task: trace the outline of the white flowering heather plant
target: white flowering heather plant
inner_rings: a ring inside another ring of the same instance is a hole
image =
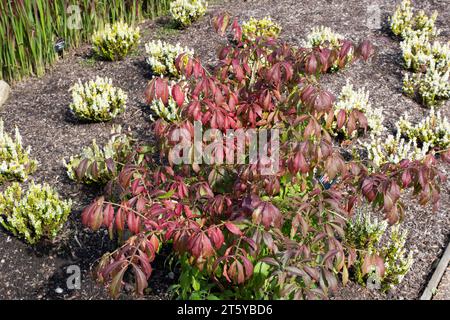
[[[420,102],[429,107],[438,106],[445,100],[450,99],[450,69],[444,72],[436,68],[435,60],[431,60],[430,65],[425,74],[419,73],[410,75],[406,73],[403,80],[403,92],[407,95],[413,98],[417,96]]]
[[[190,26],[194,22],[200,18],[205,15],[207,9],[208,3],[203,0],[173,0],[170,4],[169,12],[174,20],[179,26],[184,27]]]
[[[416,139],[419,144],[428,143],[430,147],[442,150],[450,147],[450,124],[448,118],[442,115],[440,111],[436,111],[432,108],[429,116],[422,120],[416,125],[412,124],[408,119],[408,113],[401,117],[397,124],[397,130],[404,136],[411,140]]]
[[[384,129],[383,123],[384,119],[381,108],[373,109],[369,101],[369,92],[362,88],[354,91],[353,86],[347,80],[347,84],[343,87],[339,96],[335,104],[335,114],[337,118],[342,109],[346,112],[347,118],[353,110],[361,111],[366,116],[368,127],[372,133],[377,134],[381,133]],[[331,129],[333,133],[343,132],[347,137],[345,125],[339,130],[337,130],[337,120],[333,122]],[[356,130],[352,132],[352,137],[356,136],[357,132]]]
[[[124,59],[129,53],[137,48],[140,38],[140,31],[139,26],[135,28],[122,21],[120,21],[113,24],[114,25],[107,24],[103,30],[96,31],[92,38],[93,47],[96,54],[106,60],[115,61]]]
[[[375,168],[378,168],[387,163],[392,163],[396,164],[407,158],[412,161],[417,160],[422,160],[430,150],[430,146],[428,142],[423,143],[421,147],[418,146],[417,139],[414,138],[410,140],[406,141],[406,139],[402,137],[400,131],[394,136],[389,134],[387,138],[371,134],[370,141],[361,143],[362,147],[367,151],[367,157]],[[354,152],[355,157],[359,156]]]
[[[396,224],[390,228],[390,236],[386,245],[381,248],[380,253],[384,259],[385,271],[384,276],[381,283],[383,292],[386,291],[400,284],[404,277],[409,271],[413,263],[413,255],[412,251],[408,252],[405,247],[408,233],[407,230],[400,231],[400,225]]]
[[[147,56],[147,62],[150,66],[155,74],[161,76],[166,75],[168,76],[179,77],[179,73],[175,65],[175,61],[179,55],[184,53],[190,56],[194,56],[194,51],[187,47],[183,47],[178,43],[175,45],[158,40],[159,41],[152,41],[146,44],[145,47]]]
[[[400,44],[402,51],[403,58],[406,69],[410,69],[416,72],[419,71],[424,71],[429,64],[431,59],[433,58],[431,52],[431,44],[427,36],[423,34],[421,35],[414,34],[403,41]]]
[[[60,199],[58,193],[47,184],[39,185],[32,182],[26,192],[22,189],[19,183],[15,182],[0,194],[0,224],[7,230],[15,235],[24,239],[31,244],[38,242],[42,238],[53,239],[64,225],[71,210],[71,200],[65,201]]]
[[[0,183],[7,181],[11,181],[16,180],[21,182],[27,179],[29,175],[35,171],[37,166],[37,161],[30,158],[31,147],[24,148],[22,144],[22,138],[17,127],[16,126],[14,139],[6,132],[4,130],[4,124],[2,119],[0,119]]]
[[[132,150],[134,142],[129,132],[124,132],[121,126],[112,127],[111,137],[103,147],[99,147],[94,139],[92,145],[84,148],[79,156],[71,157],[68,162],[64,161],[68,176],[72,180],[87,184],[104,184],[111,180],[119,172]]]
[[[432,58],[434,61],[436,65],[436,69],[443,73],[444,73],[449,70],[450,70],[450,41],[446,43],[443,44],[438,41],[433,42],[432,51]]]
[[[282,29],[280,25],[272,20],[269,16],[262,19],[256,19],[252,16],[249,20],[242,24],[242,34],[244,39],[254,40],[261,37],[266,38],[277,38],[279,35]]]
[[[371,280],[375,280],[382,291],[386,291],[394,287],[399,284],[410,269],[413,262],[413,257],[412,252],[407,252],[405,247],[407,236],[407,231],[401,231],[399,224],[388,227],[387,220],[380,221],[375,217],[372,218],[366,207],[358,207],[354,218],[348,221],[345,231],[345,240],[346,244],[355,250],[356,260],[353,267],[355,275],[356,281],[362,285],[366,285]]]
[[[427,16],[425,12],[421,10],[415,15],[412,8],[410,0],[403,0],[401,4],[397,8],[390,20],[390,24],[392,32],[396,35],[401,37],[405,39],[415,34],[418,35],[422,35],[430,39],[437,36],[439,34],[439,30],[435,27],[435,23],[437,18],[438,13],[434,12],[431,17]]]
[[[450,98],[450,84],[449,80],[450,60],[450,48],[449,44],[442,44],[439,42],[431,42],[439,33],[435,26],[435,22],[437,17],[437,11],[430,18],[422,10],[415,16],[409,0],[404,0],[398,8],[391,20],[391,28],[394,33],[404,38],[404,40],[401,45],[405,67],[417,73],[412,75],[406,74],[403,80],[403,92],[413,98],[417,98],[420,102],[429,107],[439,105],[442,101]]]
[[[334,32],[331,28],[322,26],[318,27],[313,27],[311,31],[307,36],[306,47],[322,47],[338,49],[341,47],[344,37],[338,33]]]
[[[390,19],[390,26],[393,33],[398,36],[402,36],[406,34],[406,30],[411,29],[412,20],[414,15],[410,0],[403,0],[397,7],[393,15]]]
[[[123,90],[112,85],[112,80],[108,78],[97,77],[95,81],[91,80],[83,84],[80,80],[71,88],[73,100],[70,106],[70,108],[74,115],[81,120],[98,122],[105,121],[109,121],[115,118],[121,113],[125,111],[126,107],[127,96]]]
[[[376,245],[381,242],[381,240],[387,229],[389,223],[385,220],[379,220],[376,216],[372,217],[367,207],[366,206],[356,207],[354,218],[349,220],[348,219],[345,235],[346,242],[357,248],[365,248],[372,253],[376,249]]]
[[[402,50],[405,67],[415,72],[425,72],[432,62],[430,61],[434,61],[437,70],[444,72],[450,68],[450,43],[442,44],[436,40],[433,44],[423,35],[412,35],[400,43]]]

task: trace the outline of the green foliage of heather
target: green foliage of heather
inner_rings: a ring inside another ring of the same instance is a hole
[[[282,29],[280,25],[273,21],[270,17],[266,17],[262,19],[255,19],[253,17],[242,25],[242,33],[244,38],[251,39],[255,39],[260,37],[269,38],[277,38],[279,35]]]
[[[169,10],[172,17],[177,24],[182,27],[187,27],[200,18],[205,15],[208,4],[205,0],[173,0],[170,4],[170,8]]]
[[[73,100],[70,106],[70,109],[77,118],[84,121],[95,121],[93,122],[109,121],[115,118],[121,113],[125,111],[126,107],[127,96],[123,90],[112,85],[112,79],[97,77],[95,81],[92,80],[85,83],[80,81],[71,88]]]
[[[357,282],[363,285],[378,286],[381,290],[386,291],[394,287],[400,283],[410,268],[413,262],[412,252],[407,252],[405,246],[408,232],[400,230],[399,224],[388,227],[387,221],[379,221],[376,217],[372,217],[365,209],[359,208],[355,218],[349,221],[345,233],[346,243],[355,249],[356,261],[353,267],[354,275]]]
[[[93,140],[92,145],[85,147],[80,155],[70,157],[68,162],[64,162],[69,178],[76,181],[87,184],[103,184],[111,180],[121,168],[127,157],[130,153],[134,142],[129,133],[125,132],[119,126],[112,129],[110,138],[105,145],[101,147]]]
[[[38,242],[41,238],[54,239],[66,221],[71,209],[71,201],[62,201],[56,191],[47,184],[42,185],[31,183],[27,191],[25,191],[21,188],[20,184],[15,182],[0,194],[0,224],[7,230],[31,244]]]
[[[140,31],[139,27],[135,28],[132,27],[122,21],[112,24],[114,25],[107,24],[104,29],[99,30],[93,35],[92,40],[94,50],[96,54],[106,60],[114,61],[123,59],[131,52],[137,48],[140,37]]]
[[[36,170],[37,165],[37,161],[30,158],[31,147],[25,148],[22,144],[22,138],[18,129],[15,130],[15,138],[13,139],[9,134],[4,131],[4,125],[3,120],[0,119],[0,183],[7,181],[14,181],[12,180],[22,181],[26,180],[28,176]]]

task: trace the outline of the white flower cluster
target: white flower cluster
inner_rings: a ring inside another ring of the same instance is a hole
[[[443,71],[450,69],[450,42],[446,44],[441,44],[440,42],[436,41],[432,44],[424,34],[420,35],[414,34],[400,43],[406,68],[417,72],[427,70],[431,63],[435,63],[436,69]]]
[[[422,160],[428,152],[430,148],[430,144],[425,142],[420,148],[415,137],[407,142],[402,136],[400,132],[397,132],[396,136],[390,135],[386,138],[380,136],[376,136],[372,134],[369,142],[362,142],[361,145],[368,151],[368,159],[372,162],[373,166],[378,168],[387,163],[392,163],[396,164],[405,159],[414,160]]]
[[[381,250],[381,254],[384,258],[385,270],[385,274],[383,280],[383,290],[388,290],[399,284],[410,269],[414,261],[412,251],[407,252],[405,245],[408,233],[407,230],[400,231],[400,225],[398,224],[391,227],[390,234],[390,238],[388,242]]]
[[[389,227],[386,220],[380,221],[375,217],[372,218],[366,206],[356,208],[355,218],[347,223],[347,227],[345,231],[345,240],[347,244],[357,250],[357,258],[355,262],[355,274],[357,282],[364,285],[367,277],[363,271],[364,260],[367,255],[375,255],[383,259],[384,265],[384,276],[380,279],[380,288],[384,291],[388,290],[399,284],[411,268],[413,261],[413,255],[412,251],[408,252],[405,247],[407,236],[407,230],[401,231],[399,224]],[[383,241],[386,244],[382,245]]]
[[[111,137],[102,148],[98,146],[95,139],[92,141],[92,145],[84,148],[81,154],[74,157],[72,155],[67,163],[64,159],[63,163],[67,170],[67,173],[70,179],[88,184],[95,183],[103,184],[109,181],[113,178],[114,174],[110,168],[108,168],[108,161],[111,161],[119,172],[122,163],[125,162],[126,157],[131,153],[134,142],[130,134],[122,131],[122,126],[113,126],[111,133]],[[79,170],[81,165],[85,168],[84,173]],[[82,165],[83,161],[87,162]]]
[[[414,125],[408,120],[408,116],[407,114],[400,118],[397,124],[397,130],[404,136],[412,140],[415,139],[420,143],[427,143],[432,148],[445,149],[450,146],[450,123],[446,117],[443,117],[440,111],[437,112],[432,108],[429,116],[421,120],[418,124]]]
[[[354,219],[348,221],[347,226],[345,233],[346,241],[355,246],[370,251],[372,254],[376,244],[380,243],[382,237],[386,231],[388,224],[386,220],[379,221],[377,217],[372,218],[370,213],[367,209],[367,207],[357,207]]]
[[[0,183],[2,182],[14,180],[23,181],[27,179],[28,175],[35,171],[37,165],[37,161],[30,158],[31,147],[24,148],[22,144],[22,138],[17,126],[15,130],[15,138],[13,139],[9,134],[4,131],[4,125],[3,120],[0,119]]]
[[[416,73],[411,76],[409,74],[405,74],[403,81],[403,89],[404,93],[412,97],[414,97],[417,93],[424,105],[431,107],[438,105],[444,100],[450,99],[450,69],[444,72],[437,69],[434,60],[432,60],[429,67],[425,73]]]
[[[324,47],[338,49],[341,47],[341,41],[345,39],[343,36],[335,32],[329,27],[319,26],[321,27],[313,27],[312,31],[307,35],[306,47],[310,48],[315,47]]]
[[[180,26],[185,27],[190,25],[201,17],[205,15],[208,4],[205,0],[175,0],[170,3],[170,7],[169,11],[173,18]]]
[[[194,51],[186,47],[182,48],[178,42],[175,46],[173,45],[159,40],[157,41],[151,41],[145,45],[146,52],[148,56],[147,58],[147,62],[151,67],[154,73],[161,76],[165,75],[169,75],[175,77],[180,77],[178,70],[176,69],[175,62],[177,58],[180,54],[185,53],[191,56],[194,56]]]
[[[169,97],[168,101],[167,106],[163,103],[161,99],[155,100],[151,103],[150,108],[158,117],[163,119],[168,122],[175,122],[181,120],[181,108],[177,104],[171,93],[172,91],[172,86],[176,83],[172,82],[169,87]],[[184,104],[188,104],[189,102],[187,94],[185,94],[185,99]],[[150,116],[151,121],[155,121],[154,116]]]
[[[417,15],[414,15],[410,0],[404,0],[398,8],[391,20],[391,28],[394,33],[401,36],[404,40],[401,43],[405,67],[416,73],[411,76],[406,72],[403,82],[403,92],[412,97],[418,95],[426,106],[433,106],[450,97],[450,84],[449,80],[450,64],[450,43],[442,44],[437,41],[431,42],[439,33],[435,26],[435,22],[437,17],[437,11],[429,18],[424,11],[420,11]]]
[[[432,16],[428,17],[425,12],[421,9],[415,16],[412,8],[410,0],[403,0],[394,13],[390,20],[391,29],[394,34],[400,36],[405,39],[414,34],[423,34],[429,38],[437,36],[440,31],[436,29],[435,24],[437,17],[437,12],[434,12]]]
[[[127,54],[136,48],[139,42],[140,36],[140,31],[139,27],[134,28],[123,22],[120,21],[113,24],[114,25],[107,24],[103,30],[96,31],[92,38],[93,47],[96,54],[107,60],[113,60],[111,61],[121,60],[127,56]]]
[[[127,96],[123,90],[112,86],[112,79],[97,77],[95,81],[92,80],[83,84],[80,80],[71,88],[73,100],[70,107],[75,116],[82,120],[91,121],[108,121],[114,118],[121,113],[125,111]]]
[[[382,112],[382,108],[373,109],[369,101],[369,92],[364,90],[366,88],[361,88],[356,91],[353,89],[353,85],[347,81],[347,84],[343,87],[339,96],[335,104],[335,114],[337,115],[340,110],[344,110],[348,113],[355,109],[360,111],[364,113],[368,121],[368,126],[372,133],[377,134],[381,133],[384,129],[383,123],[384,119]],[[336,128],[337,124],[336,122],[331,126]]]
[[[71,200],[65,201],[60,199],[58,194],[47,184],[41,185],[32,183],[25,194],[19,184],[15,182],[4,191],[0,196],[0,223],[3,227],[17,236],[24,238],[28,243],[33,244],[40,240],[43,237],[50,239],[54,238],[62,227],[71,211]]]

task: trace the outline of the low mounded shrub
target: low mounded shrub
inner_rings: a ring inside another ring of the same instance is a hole
[[[0,194],[0,223],[3,227],[17,236],[25,239],[28,243],[33,244],[37,242],[42,238],[53,239],[64,225],[71,210],[71,201],[62,201],[56,191],[47,184],[42,185],[31,183],[27,191],[22,190],[21,186],[15,182]]]
[[[344,37],[341,35],[335,32],[329,27],[319,26],[321,27],[313,27],[311,31],[307,36],[307,41],[306,45],[309,47],[318,47],[333,48],[338,49],[341,47]]]
[[[384,119],[381,108],[373,109],[369,101],[369,94],[364,88],[356,90],[353,89],[353,85],[347,82],[347,84],[343,87],[339,96],[335,104],[335,112],[336,120],[332,126],[332,132],[336,134],[339,132],[343,132],[347,136],[348,128],[345,126],[351,126],[352,135],[356,136],[357,132],[354,128],[359,118],[358,114],[354,115],[353,112],[356,111],[362,112],[365,116],[367,120],[367,126],[373,134],[379,134],[384,130],[383,121]]]
[[[431,60],[430,65],[425,73],[416,73],[411,75],[406,73],[403,80],[403,92],[410,97],[416,99],[428,107],[440,106],[446,100],[450,99],[450,68],[445,73],[437,69],[434,60]]]
[[[428,144],[432,148],[440,150],[444,150],[450,146],[450,124],[447,118],[442,115],[440,111],[436,112],[433,108],[430,113],[426,118],[421,120],[418,124],[415,125],[410,122],[406,113],[397,123],[397,130],[404,136],[411,140],[415,140],[420,144]]]
[[[423,35],[429,39],[435,37],[439,32],[435,26],[435,22],[437,18],[438,13],[434,12],[432,16],[428,17],[425,12],[421,10],[415,15],[410,0],[403,0],[394,13],[390,20],[391,29],[394,34],[401,37],[405,39],[409,37],[414,34],[419,35]]]
[[[93,47],[96,54],[106,60],[115,61],[124,59],[130,52],[136,49],[139,43],[140,35],[139,27],[134,28],[123,22],[117,22],[112,25],[107,24],[103,30],[100,30],[95,33],[92,38]]]
[[[156,41],[152,41],[146,44],[145,47],[147,55],[147,62],[150,66],[155,74],[161,76],[166,76],[179,77],[180,75],[176,67],[175,66],[175,62],[178,56],[184,53],[190,55],[190,56],[194,55],[194,51],[186,47],[182,48],[178,42],[175,46],[173,45],[160,40]]]
[[[327,72],[335,59],[328,56],[334,51],[317,48],[296,48],[278,39],[246,41],[236,19],[232,20],[227,13],[214,17],[213,26],[223,36],[232,29],[231,41],[219,52],[219,63],[213,72],[205,69],[197,58],[177,59],[176,66],[183,77],[182,86],[189,102],[182,106],[182,119],[174,123],[159,119],[153,125],[156,150],[126,164],[116,179],[121,191],[118,199],[111,203],[106,196],[99,197],[83,210],[82,222],[94,230],[107,227],[112,238],[116,236],[122,241],[117,249],[104,255],[98,264],[97,277],[108,286],[112,296],[118,297],[125,284],[134,284],[136,294],[142,295],[152,274],[152,263],[164,243],[172,247],[174,260],[180,262],[181,272],[179,286],[173,289],[182,298],[276,299],[323,299],[349,281],[349,271],[355,263],[356,251],[345,244],[345,228],[355,209],[362,203],[367,202],[393,224],[400,220],[404,213],[401,197],[403,192],[420,199],[422,205],[432,203],[436,209],[439,199],[439,185],[444,179],[437,167],[437,160],[431,153],[421,161],[403,161],[386,165],[372,171],[362,162],[344,158],[332,139],[325,124],[334,120],[335,110],[333,95],[319,86],[316,78]],[[228,156],[241,145],[246,148],[251,146],[245,134],[241,142],[225,138],[234,133],[267,133],[267,128],[271,138],[279,136],[278,143],[263,142],[258,146],[268,152],[261,157],[230,162]],[[145,93],[148,103],[159,99],[167,106],[169,99],[169,82],[155,77],[149,84]],[[369,42],[365,41],[357,47],[350,43],[343,45],[340,60],[354,47],[355,59],[368,60],[373,50]],[[198,123],[217,139],[195,139],[194,132]],[[379,264],[379,259],[364,259],[364,269],[371,270]],[[450,163],[450,152],[442,152],[440,159]],[[201,163],[191,161],[197,152],[204,156]],[[181,106],[182,96],[174,93],[174,98]],[[255,62],[250,69],[249,60],[260,59],[265,63]],[[261,170],[273,164],[269,175]],[[225,153],[226,161],[219,160]],[[181,140],[184,148],[179,150]]]
[[[356,260],[353,269],[355,274],[355,278],[358,283],[362,285],[366,285],[386,291],[398,285],[409,270],[413,262],[412,252],[407,253],[405,246],[407,235],[407,231],[400,231],[399,223],[388,228],[387,221],[379,221],[375,216],[373,219],[367,210],[357,209],[356,217],[348,221],[345,236],[345,243],[355,250]]]
[[[69,178],[75,181],[88,184],[97,183],[102,184],[106,183],[116,176],[118,171],[120,171],[129,154],[132,151],[133,141],[130,134],[122,131],[122,127],[113,127],[111,133],[111,137],[103,147],[99,147],[94,139],[92,145],[84,148],[80,155],[70,158],[68,162],[64,161]]]
[[[242,28],[242,34],[243,38],[246,38],[250,40],[254,40],[259,37],[272,38],[277,38],[279,35],[282,29],[280,25],[273,21],[270,17],[266,17],[262,19],[256,19],[252,17],[247,22],[243,23]]]
[[[440,42],[436,41],[432,44],[427,38],[422,35],[414,35],[401,42],[401,46],[406,69],[410,69],[415,72],[425,72],[433,61],[435,64],[437,70],[444,71],[450,69],[450,49],[449,44],[441,44]]]
[[[81,120],[98,122],[105,121],[109,121],[117,117],[121,113],[125,111],[126,107],[127,96],[123,90],[112,86],[112,79],[99,77],[97,77],[95,81],[91,80],[85,83],[84,84],[80,81],[71,88],[73,100],[70,106],[71,110],[76,117]]]
[[[170,3],[170,7],[169,11],[172,17],[177,24],[182,27],[186,27],[189,26],[200,18],[205,15],[208,4],[205,0],[175,0]]]
[[[37,166],[37,161],[30,158],[31,147],[24,148],[22,144],[22,138],[17,126],[15,130],[15,138],[13,139],[9,134],[4,131],[4,125],[3,120],[0,119],[0,183],[16,180],[21,182],[27,179],[29,175],[35,171]]]
[[[399,35],[404,39],[401,45],[405,67],[415,72],[414,74],[405,73],[403,81],[403,92],[426,106],[431,107],[441,104],[443,100],[450,99],[450,83],[449,79],[450,67],[450,49],[448,44],[442,44],[438,41],[432,42],[439,33],[435,26],[435,22],[437,18],[437,11],[429,18],[424,11],[420,11],[417,15],[414,15],[410,0],[404,0],[399,6],[391,19],[391,28],[394,34]]]

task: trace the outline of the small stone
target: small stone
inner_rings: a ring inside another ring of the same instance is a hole
[[[58,294],[62,294],[63,293],[63,289],[59,287],[55,289],[55,292]]]
[[[3,264],[4,262],[5,264],[5,259],[2,259],[0,262]]]
[[[0,81],[0,107],[4,106],[3,105],[7,100],[8,99],[11,92],[11,88],[10,87],[5,81],[1,80]]]
[[[175,278],[175,274],[173,272],[169,272],[168,274],[168,278],[170,279],[174,279]]]

